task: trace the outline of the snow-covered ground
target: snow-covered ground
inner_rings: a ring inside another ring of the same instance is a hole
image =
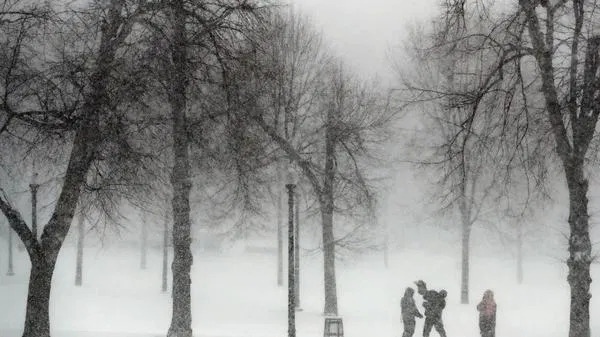
[[[471,272],[471,305],[459,305],[459,281],[460,273],[458,256],[428,254],[415,249],[405,249],[391,253],[389,269],[384,268],[382,254],[376,254],[337,262],[339,311],[344,321],[345,337],[383,336],[398,337],[402,332],[399,301],[404,289],[418,279],[423,279],[434,289],[446,288],[448,292],[447,307],[443,315],[449,337],[478,336],[476,305],[485,289],[493,288],[498,306],[497,336],[510,337],[567,337],[569,295],[566,279],[566,267],[561,261],[544,257],[527,260],[525,266],[525,283],[517,286],[515,274],[515,263],[512,259],[473,257]],[[161,293],[161,257],[159,250],[151,250],[146,271],[139,268],[139,251],[132,248],[98,247],[86,248],[84,260],[84,286],[74,287],[75,256],[73,247],[66,246],[61,253],[53,282],[51,306],[51,322],[54,337],[146,337],[165,336],[170,320],[170,299],[168,293]],[[193,267],[193,327],[195,337],[281,337],[287,334],[287,288],[276,286],[276,265],[274,256],[267,253],[240,253],[217,254],[196,254]],[[6,276],[6,255],[2,252],[0,266],[0,337],[20,337],[24,317],[28,264],[24,252],[16,252],[16,276]],[[302,337],[322,336],[324,319],[321,314],[323,306],[322,266],[319,255],[303,257],[301,279],[301,304],[303,311],[297,313],[297,336]],[[600,331],[598,305],[600,296],[594,296],[591,305],[592,333]],[[600,279],[598,268],[593,264],[592,279]],[[592,282],[592,294],[600,293],[600,285]],[[419,319],[415,336],[420,336],[423,322]],[[6,252],[4,242],[0,242],[0,250]],[[422,299],[415,297],[419,305]]]

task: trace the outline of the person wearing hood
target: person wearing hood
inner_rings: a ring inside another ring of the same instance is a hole
[[[415,282],[418,289],[418,293],[424,298],[423,306],[425,309],[424,316],[425,314],[425,320],[424,324],[423,337],[428,337],[433,327],[434,327],[441,337],[446,337],[446,334],[442,319],[442,312],[445,307],[446,303],[445,299],[447,295],[446,290],[440,290],[439,292],[432,290],[428,290],[424,281],[422,279]]]
[[[483,297],[481,301],[477,306],[477,310],[479,311],[479,325],[480,329],[481,337],[495,337],[496,313],[496,304],[494,300],[493,292],[489,289],[484,292]]]
[[[416,322],[415,317],[424,318],[417,308],[413,297],[414,293],[414,289],[408,286],[405,291],[404,295],[401,300],[401,311],[403,322],[404,328],[403,337],[412,337],[414,333]]]

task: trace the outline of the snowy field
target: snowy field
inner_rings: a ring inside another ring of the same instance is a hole
[[[550,258],[527,259],[525,266],[525,281],[523,285],[516,285],[514,260],[473,257],[471,273],[471,305],[459,305],[459,258],[425,253],[413,249],[405,249],[391,253],[389,270],[384,268],[382,254],[375,254],[341,262],[337,264],[339,310],[345,326],[345,337],[385,336],[400,337],[402,332],[399,303],[405,287],[422,277],[432,289],[446,288],[449,292],[444,318],[448,336],[478,336],[476,305],[485,289],[494,289],[498,306],[497,335],[501,337],[563,337],[568,335],[568,312],[569,294],[566,282],[566,267],[561,261]],[[150,250],[147,270],[139,269],[139,251],[133,248],[95,247],[86,249],[84,260],[84,283],[82,287],[74,287],[75,256],[73,247],[66,246],[61,252],[53,284],[51,307],[52,336],[57,337],[144,337],[165,336],[170,320],[169,294],[161,293],[161,256],[158,250]],[[274,256],[266,253],[238,253],[219,254],[195,254],[193,269],[193,330],[196,337],[280,337],[287,335],[287,289],[276,285],[276,266]],[[16,251],[16,276],[6,277],[6,255],[2,254],[0,266],[0,337],[20,337],[24,316],[28,265],[25,253]],[[297,336],[302,337],[323,336],[323,292],[321,259],[316,255],[303,257],[301,280],[301,312],[297,313]],[[598,307],[600,296],[594,296],[591,305],[592,335],[600,330]],[[597,265],[592,265],[592,279],[600,280]],[[591,285],[593,294],[600,294],[600,285],[596,282]],[[416,336],[421,336],[423,320],[418,320]],[[4,242],[0,242],[0,249],[5,252]],[[418,306],[421,302],[420,296],[415,296]]]

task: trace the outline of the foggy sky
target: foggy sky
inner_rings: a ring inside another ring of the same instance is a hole
[[[307,0],[292,0],[302,12],[308,14],[318,28],[322,30],[326,45],[333,47],[335,53],[341,57],[355,71],[362,75],[371,77],[377,73],[382,80],[390,81],[394,79],[390,66],[389,57],[393,49],[397,49],[406,37],[406,33],[409,26],[432,17],[437,9],[437,1],[433,0]]]

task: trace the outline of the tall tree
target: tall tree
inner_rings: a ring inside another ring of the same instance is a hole
[[[321,46],[321,36],[311,29],[310,23],[306,18],[291,11],[287,13],[276,11],[271,14],[268,31],[260,39],[266,44],[262,48],[261,61],[263,69],[268,74],[270,85],[266,91],[253,94],[267,96],[269,101],[268,111],[270,115],[267,119],[261,118],[261,122],[270,124],[260,126],[267,129],[270,137],[281,138],[278,143],[283,142],[289,145],[293,143],[297,137],[301,137],[298,131],[300,125],[299,121],[315,107],[317,92],[323,89],[323,79],[318,76],[325,71],[325,67],[331,60]],[[324,264],[325,268],[325,313],[337,313],[337,295],[335,283],[335,276],[334,259],[328,258]],[[288,151],[282,149],[283,155],[277,167],[278,219],[278,268],[281,268],[282,262],[280,243],[282,242],[279,216],[281,212],[281,195],[284,191],[282,180],[284,168],[283,161],[287,162],[286,167],[294,160]],[[333,242],[332,233],[328,227],[324,227],[324,243]],[[327,244],[327,257],[331,257],[334,251],[332,245]]]
[[[169,90],[169,101],[172,118],[173,155],[174,161],[171,177],[173,192],[172,206],[173,210],[173,239],[174,255],[172,264],[173,280],[173,310],[171,322],[167,337],[192,337],[191,318],[191,281],[190,272],[193,258],[190,247],[191,241],[191,230],[189,197],[192,184],[190,177],[189,148],[189,142],[187,134],[187,126],[186,109],[187,105],[186,92],[189,81],[188,77],[187,60],[188,56],[187,47],[186,16],[183,0],[173,0],[171,4],[171,16],[172,34],[170,38],[170,46],[172,65],[167,81]]]
[[[4,47],[1,67],[2,83],[1,121],[0,134],[13,151],[23,149],[24,145],[19,148],[19,140],[31,140],[27,144],[42,153],[44,146],[60,144],[58,152],[59,170],[63,170],[62,185],[50,219],[44,228],[40,239],[36,238],[4,191],[0,195],[0,209],[25,246],[31,262],[31,267],[23,337],[46,337],[50,335],[49,304],[53,272],[60,249],[71,225],[74,213],[92,163],[105,160],[102,156],[110,153],[109,141],[104,138],[117,123],[108,116],[124,101],[116,94],[124,89],[126,81],[120,82],[121,88],[116,83],[122,78],[115,72],[121,56],[120,51],[133,28],[134,21],[132,17],[138,16],[144,8],[135,5],[131,6],[124,1],[115,0],[101,4],[95,4],[77,9],[79,16],[73,21],[69,14],[74,13],[69,9],[53,12],[50,7],[43,8],[42,14],[30,15],[28,4],[17,4],[12,7],[16,11],[3,17],[2,24]],[[81,43],[75,45],[66,45],[74,38],[61,29],[67,27],[73,32],[82,33],[75,39]],[[94,64],[87,64],[77,57],[83,48]],[[52,52],[42,52],[38,48],[49,44],[54,47],[61,44],[66,48],[52,48]],[[96,24],[102,29],[92,32],[85,29]],[[39,34],[44,23],[50,34]],[[94,50],[90,56],[88,47]],[[129,92],[131,98],[136,92]],[[75,64],[79,67],[68,67]]]
[[[297,136],[293,120],[300,110],[304,109],[311,105],[317,88],[318,74],[329,61],[329,57],[322,47],[321,36],[311,29],[310,22],[306,17],[294,12],[291,5],[289,10],[273,11],[270,17],[269,27],[260,39],[266,41],[267,45],[260,47],[269,63],[272,79],[277,84],[269,88],[268,94],[270,99],[273,125],[284,138],[288,141]],[[282,285],[283,261],[282,198],[285,194],[284,179],[285,173],[289,167],[290,160],[286,153],[280,154],[276,180],[277,205],[278,259],[278,284]]]
[[[172,265],[173,279],[173,295],[172,316],[168,336],[191,336],[191,281],[190,272],[193,261],[190,245],[191,241],[190,197],[194,182],[199,180],[192,176],[192,163],[197,164],[195,158],[208,159],[212,153],[202,154],[218,146],[210,137],[221,137],[229,120],[223,120],[227,115],[217,111],[210,111],[213,107],[212,97],[206,97],[215,93],[216,84],[223,78],[217,69],[231,60],[237,44],[245,46],[244,34],[257,17],[257,6],[255,1],[239,0],[220,0],[216,2],[173,0],[157,15],[144,23],[153,30],[153,37],[147,43],[147,57],[155,71],[160,94],[167,99],[171,126],[172,169],[171,173],[173,226],[172,231],[174,254]],[[243,139],[225,138],[238,145],[243,145]],[[212,121],[218,121],[212,130],[206,126]],[[197,167],[201,171],[209,165],[201,163]],[[233,121],[233,125],[239,126],[239,121]],[[190,153],[194,150],[194,158]]]
[[[311,186],[320,209],[324,259],[324,280],[325,300],[324,313],[338,315],[337,288],[335,270],[335,247],[341,245],[350,235],[336,239],[334,231],[334,213],[348,214],[359,219],[361,211],[367,214],[372,206],[373,198],[368,180],[364,173],[364,164],[361,159],[372,158],[369,146],[373,144],[375,130],[384,130],[385,120],[390,117],[374,92],[368,87],[352,79],[341,67],[330,63],[323,76],[312,84],[324,91],[322,95],[298,109],[291,110],[289,120],[294,129],[294,137],[287,138],[274,126],[269,105],[262,105],[249,111],[251,120],[261,127],[264,133],[271,138],[298,168]],[[360,223],[350,232],[355,232],[364,224]],[[272,79],[272,72],[266,71],[267,78]],[[256,97],[252,103],[257,103]]]
[[[456,215],[460,228],[461,254],[461,304],[469,304],[470,258],[471,235],[473,226],[484,221],[486,209],[496,207],[498,197],[502,194],[501,183],[497,178],[499,167],[493,165],[477,154],[493,141],[484,138],[476,139],[474,134],[469,131],[475,127],[467,117],[471,113],[471,109],[477,109],[480,101],[461,101],[457,96],[440,94],[435,103],[428,106],[421,119],[427,131],[412,135],[412,141],[416,142],[411,155],[417,167],[435,175],[432,184],[436,187],[431,193],[439,208],[439,213],[443,216],[450,214]],[[476,73],[486,66],[483,53],[472,53],[466,58],[460,58],[452,51],[467,47],[461,40],[465,33],[465,22],[461,20],[453,20],[443,17],[442,21],[448,24],[442,31],[434,30],[432,38],[433,47],[423,50],[421,32],[415,32],[411,38],[413,56],[421,66],[412,73],[413,79],[407,83],[410,88],[414,88],[414,80],[430,87],[440,79],[445,87],[468,91],[477,86],[480,80],[459,75],[465,73]]]
[[[464,92],[455,88],[429,87],[427,92],[433,96],[453,96],[458,105],[472,107],[461,123],[460,133],[472,133],[475,145],[482,137],[488,141],[486,152],[480,151],[476,155],[490,158],[504,167],[507,173],[522,169],[525,162],[527,168],[537,167],[538,178],[557,166],[566,183],[569,199],[568,281],[571,293],[569,337],[587,337],[591,334],[589,322],[591,245],[589,231],[588,194],[588,175],[585,170],[587,161],[598,154],[594,136],[600,110],[596,101],[600,80],[598,76],[600,39],[594,27],[598,19],[595,3],[582,0],[564,1],[542,1],[520,0],[506,11],[490,10],[475,16],[484,28],[469,30],[460,39],[463,46],[450,52],[463,58],[482,53],[486,63],[475,73],[460,75],[477,79],[477,85]],[[462,6],[450,6],[446,13],[448,18],[466,17],[481,7],[461,1]],[[441,31],[445,31],[448,20],[440,23]],[[553,148],[549,152],[546,144],[552,144]],[[508,173],[504,181],[511,182]],[[444,44],[437,44],[441,50]]]

